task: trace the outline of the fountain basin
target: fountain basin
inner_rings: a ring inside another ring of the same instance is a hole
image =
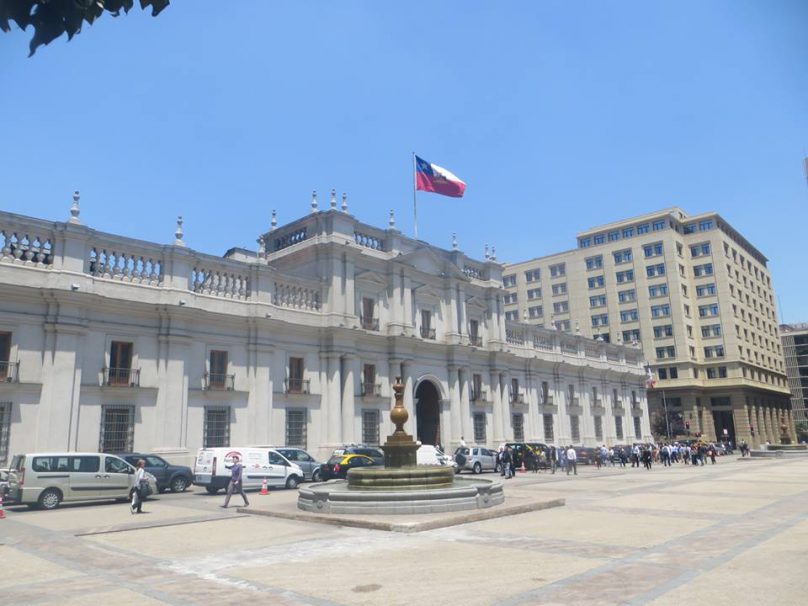
[[[398,489],[379,487],[369,489],[364,487],[354,488],[345,480],[332,480],[327,482],[300,487],[298,495],[298,508],[307,512],[334,514],[421,514],[483,509],[504,503],[503,486],[501,482],[491,480],[454,477],[450,486],[422,488],[415,487]]]

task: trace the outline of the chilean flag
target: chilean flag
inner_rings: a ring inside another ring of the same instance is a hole
[[[646,375],[646,388],[651,389],[655,387],[657,381],[652,371],[650,366],[647,366],[646,369],[647,374]]]
[[[428,162],[415,155],[416,169],[416,189],[424,191],[437,193],[446,196],[459,198],[463,196],[466,188],[466,184],[456,176],[447,170],[434,164]]]

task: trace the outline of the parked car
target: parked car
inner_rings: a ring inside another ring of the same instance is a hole
[[[371,446],[351,444],[339,449],[335,449],[332,453],[332,455],[345,454],[362,454],[373,459],[375,465],[384,465],[385,458],[384,453],[380,448]]]
[[[194,470],[194,484],[205,488],[209,494],[215,494],[227,486],[230,480],[234,457],[238,457],[243,466],[242,483],[245,490],[261,488],[265,480],[268,487],[285,487],[293,490],[303,481],[304,473],[300,467],[287,459],[275,449],[254,447],[218,447],[198,450]]]
[[[598,456],[597,449],[590,447],[573,447],[576,453],[577,457],[577,463],[580,464],[590,465],[595,463]]]
[[[332,455],[327,462],[322,464],[320,468],[322,480],[327,480],[339,478],[345,479],[349,470],[355,468],[378,467],[379,465],[370,457],[363,454],[356,454],[344,453]]]
[[[123,453],[118,455],[132,465],[136,467],[139,460],[145,460],[145,470],[155,476],[158,488],[160,492],[167,490],[177,493],[185,491],[187,487],[193,483],[193,473],[190,467],[174,465],[171,464],[161,457],[153,454],[133,453]]]
[[[433,445],[421,445],[416,452],[416,459],[417,465],[450,466],[457,467],[457,464],[452,457],[446,454]]]
[[[124,501],[129,499],[134,484],[135,468],[119,456],[103,453],[31,453],[14,455],[8,475],[8,502],[54,510],[64,501],[84,501],[117,499]],[[158,491],[156,478],[147,472],[145,476],[153,493]]]
[[[322,478],[320,468],[322,463],[315,459],[303,449],[290,447],[283,447],[276,450],[291,462],[296,464],[300,467],[304,474],[304,479],[316,482],[320,482]]]
[[[460,447],[455,450],[454,459],[457,464],[457,472],[468,470],[476,474],[482,473],[484,471],[497,471],[498,467],[497,460],[497,453],[487,448],[479,447]]]

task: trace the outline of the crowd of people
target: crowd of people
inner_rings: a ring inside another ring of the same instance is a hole
[[[632,445],[603,446],[583,449],[572,446],[533,446],[526,444],[505,444],[499,447],[497,458],[501,475],[507,479],[512,478],[518,469],[534,472],[546,470],[553,474],[559,471],[576,475],[581,451],[586,451],[586,461],[595,465],[599,468],[607,466],[634,467],[643,467],[650,471],[655,463],[668,467],[676,464],[698,466],[706,465],[708,460],[715,465],[719,454],[732,454],[733,450],[730,442],[715,443],[699,440],[656,444],[648,443],[636,443]],[[743,440],[738,447],[743,457],[749,454],[749,446]]]

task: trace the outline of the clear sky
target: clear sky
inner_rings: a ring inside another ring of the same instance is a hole
[[[393,208],[401,230],[412,235],[412,151],[454,172],[469,184],[462,200],[418,193],[419,237],[449,249],[453,231],[467,254],[482,259],[484,243],[496,246],[499,261],[519,261],[573,248],[577,231],[675,205],[692,214],[717,210],[769,258],[785,322],[808,321],[808,272],[806,268],[808,189],[801,161],[808,153],[808,7],[806,0],[546,1],[248,1],[176,0],[156,19],[138,9],[121,19],[105,16],[68,43],[63,37],[26,59],[31,31],[0,35],[0,163],[1,209],[53,220],[67,220],[73,189],[82,191],[82,222],[94,228],[162,243],[173,242],[176,215],[184,215],[187,245],[215,255],[235,245],[256,249],[255,237],[268,228],[273,208],[282,224],[308,213],[313,188],[326,206],[330,188],[348,193],[351,212],[364,222],[384,227]]]

